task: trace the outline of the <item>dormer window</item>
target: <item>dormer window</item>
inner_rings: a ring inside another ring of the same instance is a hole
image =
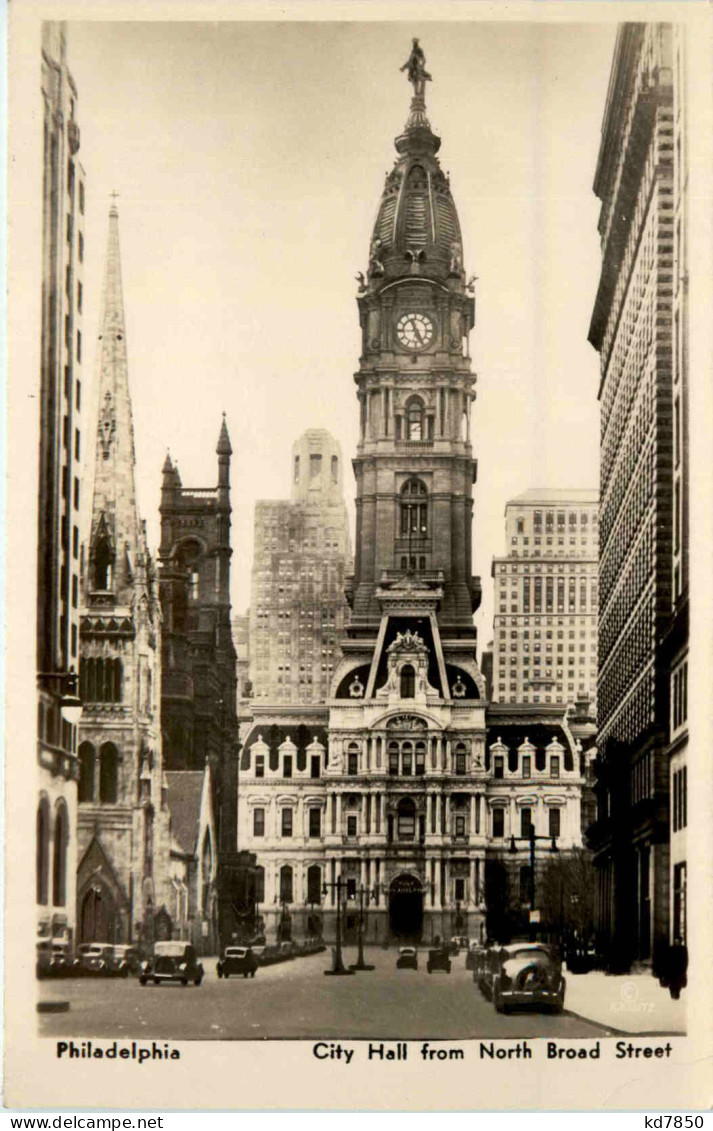
[[[504,757],[501,755],[496,755],[493,760],[493,778],[500,779],[504,778]]]
[[[551,777],[555,778],[560,776],[560,760],[559,756],[552,755],[550,762],[550,769]]]

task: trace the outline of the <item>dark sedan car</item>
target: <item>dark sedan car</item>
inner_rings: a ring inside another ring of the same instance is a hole
[[[506,946],[492,948],[488,956],[487,964],[480,979],[481,990],[492,1000],[495,1011],[505,1013],[513,1006],[547,1006],[555,1012],[561,1012],[564,1002],[566,985],[561,969],[561,963],[551,947],[542,943],[516,943]]]
[[[242,974],[245,978],[254,976],[259,964],[256,956],[250,947],[240,946],[230,946],[225,948],[222,957],[218,960],[216,971],[219,978],[229,978],[231,974]]]
[[[402,946],[399,949],[396,965],[397,969],[407,968],[418,969],[418,953],[416,948],[412,946]]]
[[[428,955],[427,970],[430,975],[435,970],[443,970],[450,974],[451,970],[451,957],[448,947],[446,946],[429,950]]]
[[[196,986],[200,986],[204,973],[203,966],[199,963],[193,946],[181,941],[164,941],[155,943],[153,955],[142,964],[139,980],[141,985],[146,985],[149,980],[156,984],[167,981],[178,982],[184,986],[191,982]]]

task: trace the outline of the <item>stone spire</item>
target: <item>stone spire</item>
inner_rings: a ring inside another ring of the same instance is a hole
[[[131,604],[131,588],[135,582],[137,562],[144,560],[145,546],[136,505],[134,433],[128,379],[128,363],[119,243],[118,213],[115,197],[109,211],[109,229],[98,341],[97,398],[98,414],[96,438],[91,524],[86,581],[88,591],[111,590],[118,604]],[[96,569],[98,561],[110,562],[109,572]]]

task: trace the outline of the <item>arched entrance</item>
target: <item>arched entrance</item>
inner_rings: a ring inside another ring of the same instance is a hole
[[[99,887],[92,887],[86,894],[82,902],[81,913],[81,942],[113,943],[114,929],[115,909],[106,891]]]
[[[390,885],[389,898],[389,922],[391,933],[398,938],[420,940],[423,926],[423,891],[420,881],[415,877],[405,873],[396,877]]]

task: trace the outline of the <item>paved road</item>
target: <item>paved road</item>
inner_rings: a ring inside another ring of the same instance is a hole
[[[369,1038],[391,1039],[556,1038],[594,1038],[608,1035],[608,1029],[566,1011],[561,1015],[525,1011],[500,1016],[481,994],[465,967],[464,953],[453,959],[452,971],[427,974],[424,951],[419,956],[419,970],[396,970],[396,951],[367,950],[366,960],[375,964],[376,970],[347,977],[323,977],[323,971],[331,964],[329,951],[258,970],[255,979],[232,978],[227,981],[216,978],[214,960],[204,960],[206,976],[201,986],[162,985],[141,987],[136,979],[82,979],[39,983],[39,998],[70,1000],[70,1012],[39,1015],[42,1036],[152,1039]],[[344,961],[355,961],[355,952],[347,950]]]

